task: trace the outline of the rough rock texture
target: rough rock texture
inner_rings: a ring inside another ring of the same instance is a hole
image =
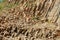
[[[0,15],[0,40],[60,40],[60,0],[10,0],[8,1],[10,5],[11,1],[13,4],[13,1],[15,5],[18,1],[18,6],[10,8],[11,9],[6,9],[2,10],[2,15]]]

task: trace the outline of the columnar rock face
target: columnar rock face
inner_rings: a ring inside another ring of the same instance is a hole
[[[60,0],[8,0],[8,2],[7,0],[8,4],[13,4],[11,3],[16,4],[18,5],[12,7],[12,8],[2,10],[2,15],[0,15],[0,40],[60,40]]]

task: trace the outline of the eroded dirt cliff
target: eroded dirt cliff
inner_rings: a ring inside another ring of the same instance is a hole
[[[11,8],[7,8],[9,9],[5,8],[0,12],[1,13],[0,16],[0,40],[60,40],[60,0],[7,0],[8,4],[8,5],[12,3],[13,4],[17,4],[18,2],[18,5]]]

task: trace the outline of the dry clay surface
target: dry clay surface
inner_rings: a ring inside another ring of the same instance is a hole
[[[18,0],[20,1],[16,0],[15,1],[15,2],[19,2],[18,6],[17,7],[13,7],[9,9],[6,9],[2,10],[1,14],[2,13],[0,16],[0,40],[60,40],[60,0]],[[13,2],[15,0],[11,1],[11,2],[9,0],[9,3]]]

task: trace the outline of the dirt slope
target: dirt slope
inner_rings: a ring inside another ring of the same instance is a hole
[[[7,0],[8,5],[11,4],[15,5],[9,8],[7,8],[5,7],[2,11],[1,9],[0,16],[0,40],[60,40],[60,0],[11,0],[9,1]]]

